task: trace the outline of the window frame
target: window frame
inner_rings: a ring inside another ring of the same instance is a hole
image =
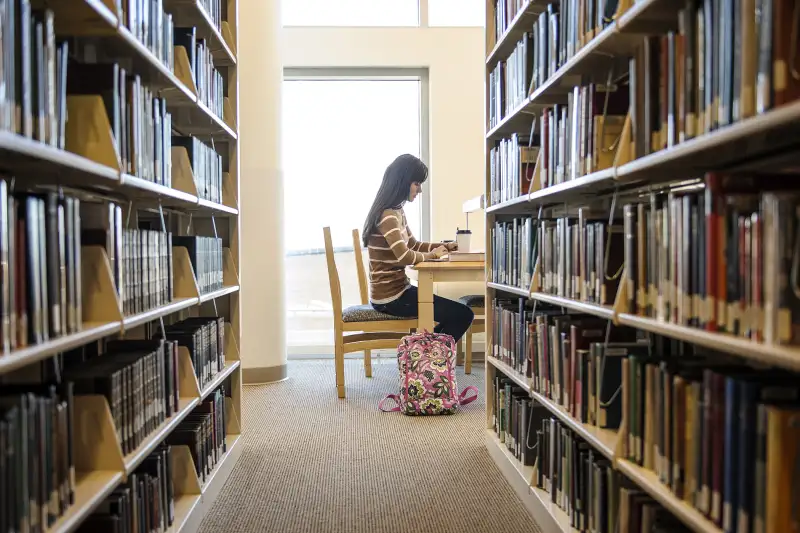
[[[427,68],[418,68],[390,67],[386,68],[366,67],[284,67],[283,81],[311,80],[316,81],[355,81],[418,80],[420,88],[420,159],[429,167],[429,177],[422,186],[422,191],[420,211],[420,235],[414,236],[423,241],[430,241],[431,229],[431,204],[430,183],[435,177],[433,170],[430,165],[430,119],[429,106],[430,102],[429,79],[429,72]],[[420,0],[425,2],[427,8],[427,0]]]

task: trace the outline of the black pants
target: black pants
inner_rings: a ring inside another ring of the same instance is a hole
[[[474,318],[474,313],[468,306],[456,301],[434,295],[434,321],[438,323],[433,332],[449,334],[458,342],[470,326]],[[398,317],[413,318],[418,316],[418,291],[416,287],[409,287],[397,300],[384,304],[372,304],[373,308],[381,312]]]

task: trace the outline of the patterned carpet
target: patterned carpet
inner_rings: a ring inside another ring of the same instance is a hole
[[[336,399],[333,362],[323,361],[289,362],[290,379],[282,383],[244,388],[243,439],[244,449],[228,481],[199,530],[203,533],[494,533],[500,530],[515,533],[535,532],[539,530],[484,448],[484,396],[452,416],[414,418],[376,410],[377,402],[387,393],[397,393],[397,368],[394,359],[373,360],[373,379],[365,378],[360,361],[346,361],[347,400]],[[459,388],[474,384],[482,390],[484,370],[480,365],[468,377],[458,368]]]

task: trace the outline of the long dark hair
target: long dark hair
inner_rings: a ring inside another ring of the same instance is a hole
[[[379,222],[384,210],[399,207],[408,199],[412,183],[422,183],[428,178],[428,167],[418,158],[408,153],[397,157],[387,168],[384,174],[382,182],[367,216],[362,233],[362,241],[364,246],[368,246],[368,239]]]

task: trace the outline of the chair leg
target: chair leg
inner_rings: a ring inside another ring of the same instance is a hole
[[[364,350],[364,363],[365,373],[366,377],[372,377],[371,353],[371,350]]]
[[[457,345],[456,360],[456,366],[463,366],[464,362],[464,340],[463,338],[458,341]]]
[[[472,355],[473,343],[473,337],[472,328],[470,327],[465,336],[466,341],[466,345],[464,359],[464,368],[465,374],[470,374],[471,372]]]
[[[335,367],[337,391],[338,397],[341,399],[345,398],[344,362],[344,347],[341,339],[337,339],[335,347]]]

